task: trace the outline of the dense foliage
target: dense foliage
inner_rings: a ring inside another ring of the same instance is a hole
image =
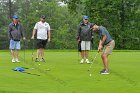
[[[8,25],[11,21],[11,16],[15,14],[19,16],[20,18],[21,23],[23,24],[26,36],[26,48],[32,48],[33,42],[30,40],[33,28],[35,24],[39,19],[40,15],[46,15],[47,17],[46,21],[50,24],[51,28],[52,36],[51,42],[49,43],[47,47],[54,49],[76,49],[77,47],[76,37],[77,27],[80,22],[82,19],[83,15],[88,15],[90,19],[90,22],[105,26],[109,31],[115,40],[116,42],[116,49],[140,49],[140,1],[138,0],[62,0],[60,1],[64,1],[66,5],[61,5],[57,2],[61,0],[0,0],[0,16],[1,14],[0,21],[0,49],[8,49],[9,44],[8,46],[9,41],[7,37],[7,29]],[[98,38],[96,34],[95,36],[94,41],[94,49],[96,49],[98,44]],[[23,42],[22,45],[23,47]]]

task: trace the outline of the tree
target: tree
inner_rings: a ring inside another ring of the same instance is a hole
[[[84,14],[88,15],[91,19],[90,20],[95,23],[101,25],[106,26],[114,38],[116,42],[116,48],[119,49],[139,49],[139,36],[140,32],[138,32],[140,28],[140,23],[137,21],[140,15],[139,6],[140,1],[138,0],[116,0],[118,1],[110,0],[63,0],[70,5],[67,6],[71,6],[69,8],[70,10],[75,12],[80,4],[82,4],[84,6],[84,10],[83,14]],[[137,41],[137,43],[136,45],[132,45],[133,41]],[[134,38],[134,37],[138,39],[137,40],[135,39]],[[136,30],[135,31],[135,32],[132,31]],[[131,42],[126,42],[129,41]]]

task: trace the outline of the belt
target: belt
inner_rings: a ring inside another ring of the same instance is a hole
[[[109,40],[111,41],[107,42],[108,43],[104,45],[106,45],[112,41],[114,40]]]

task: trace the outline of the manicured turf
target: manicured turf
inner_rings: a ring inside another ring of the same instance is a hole
[[[91,68],[92,74],[90,78],[88,70],[90,65],[85,63],[86,64],[79,64],[80,58],[78,57],[78,53],[73,51],[58,51],[60,52],[49,50],[45,51],[45,55],[46,63],[38,63],[32,62],[32,51],[26,51],[25,59],[25,63],[24,60],[24,51],[20,51],[20,58],[21,62],[19,63],[12,63],[11,61],[11,57],[9,51],[0,51],[0,93],[140,93],[140,61],[140,52],[126,51],[128,52],[113,52],[113,53],[109,58],[110,75],[100,75],[98,71],[102,70],[103,65],[100,56],[98,56],[93,65],[92,70]],[[12,71],[11,69],[17,67],[25,67],[30,69],[24,69],[28,72],[29,72],[33,73],[31,74],[21,73],[20,72]],[[90,52],[90,60],[93,58],[96,53],[97,52]],[[32,75],[32,74],[38,74],[41,76]]]

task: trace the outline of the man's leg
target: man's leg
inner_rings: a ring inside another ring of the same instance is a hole
[[[38,50],[37,48],[36,60],[36,62],[40,61],[38,59],[40,56],[40,49],[41,51],[40,47]]]
[[[90,63],[88,59],[89,50],[86,50],[85,53],[86,59],[86,63],[90,64],[88,63]]]
[[[89,51],[87,49],[85,52],[86,59],[88,59],[88,55]]]
[[[10,44],[9,48],[11,49],[12,61],[13,62],[15,62],[15,57],[16,59],[15,54],[15,41],[14,40],[10,40]]]
[[[108,54],[104,53],[102,55],[102,59],[104,66],[104,70],[108,71]]]
[[[88,63],[90,63],[88,59],[89,52],[90,48],[90,41],[85,41],[85,51],[86,63],[90,64]]]
[[[12,62],[15,62],[15,50],[13,48],[11,51],[12,58]]]
[[[40,53],[41,51],[40,55],[41,53],[41,58],[44,58],[44,48],[39,49],[41,50]]]
[[[44,48],[41,48],[41,60],[39,61],[45,62],[44,57]]]
[[[80,63],[83,63],[84,61],[84,52],[86,51],[82,50],[81,53],[81,57],[82,59]]]
[[[108,70],[108,57],[112,52],[113,48],[114,50],[115,43],[113,39],[111,42],[104,47],[104,52],[103,50],[102,58],[104,66],[104,68],[107,72]]]
[[[81,53],[81,58],[84,59],[84,50],[82,50]]]
[[[18,49],[16,50],[15,51],[16,62],[19,62],[19,50]]]
[[[44,48],[42,48],[42,58],[44,58]]]

